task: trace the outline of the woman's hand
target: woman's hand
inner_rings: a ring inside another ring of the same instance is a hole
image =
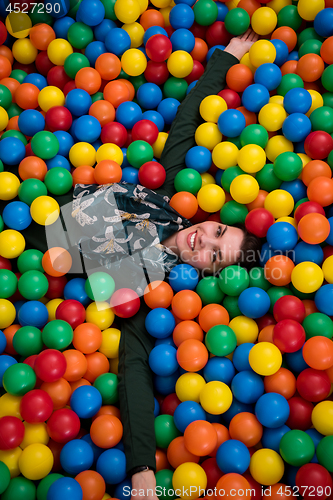
[[[131,500],[158,500],[158,497],[156,495],[156,481],[154,472],[150,470],[137,473],[132,476],[132,493]],[[145,495],[141,495],[143,491],[145,491]]]
[[[233,55],[240,60],[250,49],[254,42],[258,41],[258,36],[255,32],[250,29],[248,29],[244,34],[238,37],[232,38],[230,42],[224,50],[224,52],[227,52]]]

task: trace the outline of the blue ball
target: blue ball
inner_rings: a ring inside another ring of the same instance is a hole
[[[38,301],[31,300],[24,303],[21,307],[18,315],[19,323],[23,326],[34,326],[38,328],[42,328],[46,324],[48,320],[48,311],[45,305]]]
[[[189,29],[192,27],[195,18],[193,9],[188,5],[184,3],[180,3],[171,9],[169,16],[169,20],[172,28],[176,30],[182,28]]]
[[[250,464],[250,453],[248,449],[245,444],[238,440],[233,439],[229,439],[221,444],[218,449],[216,455],[216,459],[218,467],[226,474],[231,473],[244,474],[248,468]]]
[[[282,78],[282,73],[280,69],[276,64],[270,63],[264,63],[257,68],[254,75],[254,80],[256,84],[260,84],[266,87],[270,91],[274,90],[278,87],[281,82]]]
[[[164,120],[161,114],[154,110],[146,110],[142,115],[142,119],[148,120],[154,123],[157,127],[160,133],[164,130],[164,126],[165,126]]]
[[[266,314],[269,310],[270,306],[270,299],[266,291],[260,288],[256,287],[250,287],[242,292],[239,296],[238,301],[238,306],[243,315],[254,319],[259,318]]]
[[[247,371],[251,371],[252,369],[249,362],[249,355],[250,351],[254,345],[253,343],[244,343],[236,347],[236,348],[233,354],[232,362],[236,370],[239,372],[247,370]]]
[[[175,386],[178,379],[180,375],[179,371],[176,371],[175,373],[169,376],[162,377],[162,376],[155,375],[154,378],[154,386],[157,392],[165,396],[175,392]]]
[[[312,98],[310,93],[306,89],[302,88],[293,88],[286,93],[284,97],[283,104],[285,109],[288,114],[297,113],[302,113],[304,114],[308,112],[312,104]]]
[[[147,43],[148,39],[154,35],[159,34],[165,35],[165,36],[169,37],[167,31],[163,28],[159,26],[151,26],[145,31],[143,39],[144,46]]]
[[[207,172],[211,166],[212,160],[212,155],[210,150],[202,146],[195,146],[190,148],[186,154],[185,159],[185,163],[186,167],[194,169],[201,173]]]
[[[198,81],[199,80],[194,80],[194,81],[190,83],[190,86],[189,84],[186,90],[186,94],[187,96],[190,92],[195,86]]]
[[[235,109],[229,109],[220,114],[217,124],[220,131],[224,136],[231,137],[238,137],[246,125],[246,121],[244,115],[239,111]]]
[[[216,49],[224,51],[225,48],[227,48],[223,45],[216,45],[212,47],[208,50],[208,52],[206,56],[206,61],[208,62],[211,57]]]
[[[174,31],[171,36],[170,39],[172,46],[173,51],[182,50],[187,52],[191,52],[194,48],[195,44],[195,38],[192,32],[187,29],[183,28],[179,28]]]
[[[104,449],[99,447],[93,442],[91,438],[90,433],[89,433],[85,435],[81,438],[81,439],[89,444],[93,451],[94,459],[94,463],[96,462],[98,458],[104,450]]]
[[[138,184],[139,182],[139,177],[138,179],[139,172],[140,171],[136,168],[130,166],[128,167],[123,168],[122,173],[122,182],[126,182],[134,184]]]
[[[287,60],[288,61],[293,60],[298,61],[299,59],[299,55],[297,50],[293,50],[295,51],[290,52],[288,57]]]
[[[0,141],[0,158],[3,163],[10,166],[18,164],[24,159],[26,150],[24,145],[22,141],[14,137],[6,137]]]
[[[142,119],[142,110],[138,104],[131,101],[125,101],[119,105],[116,111],[116,118],[117,122],[121,123],[126,129],[131,129],[134,125],[136,123]]]
[[[304,155],[305,151],[304,146],[304,141],[300,141],[302,142],[294,143],[294,152],[297,153],[303,153]]]
[[[295,352],[291,353],[286,353],[286,362],[288,366],[292,371],[296,373],[300,373],[301,372],[307,368],[309,368],[309,366],[305,361],[302,352],[303,348],[301,348],[301,349]]]
[[[27,109],[29,110],[24,110],[21,114],[18,119],[18,125],[20,130],[23,134],[31,137],[40,131],[43,131],[45,126],[45,119],[43,115],[38,111],[34,109]]]
[[[173,268],[170,272],[168,280],[170,285],[174,291],[174,292],[178,292],[184,290],[194,290],[198,283],[199,279],[198,273],[196,269],[192,266],[187,264],[179,264]]]
[[[167,376],[171,375],[176,372],[179,366],[177,360],[177,350],[173,347],[165,344],[161,344],[153,348],[149,355],[149,365],[151,369],[156,375],[163,376]]]
[[[49,160],[46,161],[47,169],[49,170],[53,168],[64,168],[70,172],[71,170],[71,166],[69,161],[64,156],[60,155],[55,155],[54,157]]]
[[[227,411],[223,414],[223,421],[228,425],[234,416],[240,413],[247,412],[252,413],[254,412],[253,405],[249,404],[246,404],[239,401],[234,397],[231,405]]]
[[[312,126],[309,118],[305,114],[299,113],[293,113],[286,118],[283,123],[282,130],[283,134],[289,141],[294,142],[300,142],[304,140],[308,136],[311,131]]]
[[[211,381],[221,381],[229,386],[236,372],[233,364],[228,358],[215,356],[208,361],[203,370],[203,375],[207,383]]]
[[[70,401],[70,405],[72,410],[81,418],[92,418],[100,409],[102,405],[102,397],[99,391],[95,387],[91,386],[81,386],[76,389],[72,394]]]
[[[90,43],[89,43],[85,49],[84,53],[87,58],[92,66],[95,66],[96,61],[99,56],[107,52],[106,46],[105,46],[104,42],[100,41],[94,41]]]
[[[257,374],[252,371],[245,370],[236,374],[231,383],[231,388],[235,398],[240,402],[248,404],[255,403],[264,392],[264,384],[262,378]]]
[[[318,310],[323,313],[328,315],[329,316],[333,316],[333,285],[331,284],[327,284],[323,286],[316,292],[315,297],[315,303]]]
[[[175,320],[172,314],[168,309],[162,308],[155,308],[148,313],[145,320],[145,326],[147,330],[150,335],[156,338],[166,338],[172,334],[175,327]]]
[[[326,240],[325,240],[327,244],[332,245],[333,245],[333,216],[331,216],[330,215],[330,211],[328,215],[330,216],[328,219],[328,220],[330,224],[330,231],[329,235]]]
[[[81,439],[76,439],[66,443],[62,449],[60,455],[60,462],[63,469],[68,473],[72,475],[76,475],[85,470],[89,470],[92,465],[94,460],[94,456],[93,451],[90,445],[85,441]]]
[[[5,349],[7,344],[7,340],[6,337],[2,331],[0,329],[0,354],[2,354]],[[2,375],[0,378],[2,381]],[[1,357],[0,359],[1,361]]]
[[[125,147],[121,148],[121,150],[123,154],[123,161],[121,166],[122,170],[124,167],[129,167],[130,165],[129,161],[128,163],[127,154],[127,148],[123,148]]]
[[[101,41],[104,42],[106,37],[110,30],[117,27],[116,23],[113,21],[109,19],[103,19],[103,21],[94,28],[94,36],[97,41]]]
[[[7,204],[4,209],[2,215],[4,223],[11,229],[19,231],[26,229],[32,222],[32,218],[30,214],[30,207],[26,203],[19,201],[15,201]]]
[[[50,13],[52,17],[57,19],[66,16],[66,15],[70,9],[71,5],[70,4],[70,0],[61,0],[60,2],[57,0],[50,0],[50,2],[48,2],[48,8]]]
[[[268,89],[263,84],[256,83],[247,87],[244,91],[242,95],[242,103],[245,108],[252,112],[259,112],[261,108],[269,102],[270,96]]]
[[[218,1],[216,2],[215,2],[218,8],[218,15],[216,21],[220,21],[224,22],[226,15],[228,12],[229,11],[227,7],[224,3]]]
[[[171,124],[173,121],[176,115],[180,103],[177,99],[171,98],[167,98],[162,100],[159,104],[157,108],[157,110],[162,116],[166,124]]]
[[[83,115],[78,118],[76,122],[75,129],[75,134],[79,141],[84,142],[92,143],[98,139],[101,133],[101,126],[99,121],[93,116],[87,115]]]
[[[222,176],[224,172],[224,170],[220,169],[219,168],[215,175],[215,181],[217,185],[222,186]]]
[[[293,225],[287,222],[277,222],[272,225],[269,228],[266,235],[267,241],[273,250],[285,251],[292,250],[296,245],[298,241],[298,235],[297,231]]]
[[[285,434],[291,430],[288,426],[284,425],[280,426],[282,427],[272,428],[265,428],[263,429],[263,433],[261,441],[263,447],[266,448],[271,449],[279,453],[279,448],[280,442],[282,438]]]
[[[315,446],[315,451],[319,443],[324,437],[324,435],[320,434],[316,429],[312,428],[305,431],[311,438]],[[311,460],[310,463],[318,463],[318,460],[316,454],[315,454]]]
[[[333,8],[326,8],[318,12],[314,20],[314,28],[318,35],[322,36],[323,37],[329,37],[333,35]]]
[[[171,335],[168,337],[160,339],[156,339],[155,343],[155,347],[160,345],[171,346],[175,348],[175,349],[177,348],[173,340],[173,336]]]
[[[163,95],[162,91],[159,86],[153,83],[143,83],[139,88],[137,92],[137,99],[140,106],[145,109],[150,110],[157,108],[161,101],[162,101]]]
[[[82,488],[78,482],[74,479],[70,477],[63,477],[58,479],[53,483],[51,485],[47,493],[47,500],[82,500],[83,496]]]
[[[126,31],[121,28],[114,28],[108,32],[106,36],[104,42],[107,50],[115,55],[120,56],[127,50],[131,47],[131,39],[129,35]]]
[[[114,497],[118,499],[119,500],[128,500],[128,496],[129,496],[132,489],[132,486],[131,479],[126,479],[117,485],[114,491]]]
[[[292,195],[293,198],[295,203],[296,203],[303,198],[305,198],[307,193],[307,186],[299,179],[294,179],[296,180],[288,181],[284,181],[279,188],[288,192]]]
[[[3,387],[2,381],[5,371],[11,366],[17,363],[17,360],[13,357],[5,354],[0,356],[0,387]],[[3,337],[5,337],[5,335],[1,331]],[[3,338],[2,340],[2,346],[3,344]],[[6,337],[5,339],[5,340],[7,344]]]
[[[156,418],[160,413],[160,406],[156,398],[154,396],[154,417]]]
[[[261,250],[260,259],[260,264],[263,268],[264,267],[266,263],[272,256],[277,255],[281,255],[281,252],[277,250],[273,250],[268,243],[269,242],[265,242],[262,246]]]
[[[279,39],[272,39],[271,42],[274,46],[276,50],[276,57],[273,63],[279,66],[282,66],[287,59],[289,55],[289,51],[288,47],[285,42]]]
[[[23,83],[29,83],[35,85],[40,91],[48,85],[46,78],[42,75],[38,73],[30,73],[24,78]]]
[[[64,291],[64,298],[67,300],[72,299],[77,301],[86,306],[89,304],[90,300],[85,290],[85,284],[86,280],[82,278],[75,278],[68,281],[65,286]]]
[[[173,416],[175,425],[180,432],[183,433],[189,424],[195,421],[200,420],[206,420],[206,416],[205,412],[199,403],[192,401],[188,400],[181,403],[176,407],[175,411]]]
[[[195,2],[195,0],[175,0],[174,4],[186,4],[190,6],[193,6]]]
[[[126,461],[125,454],[121,451],[117,449],[108,449],[101,454],[97,461],[96,467],[96,471],[101,474],[107,484],[117,484],[121,482],[125,479],[126,475]]]
[[[96,26],[102,22],[104,18],[105,14],[105,10],[104,6],[102,2],[98,0],[82,0],[77,11],[77,15],[83,23],[89,26]]]
[[[74,116],[80,116],[88,114],[89,109],[92,103],[91,97],[85,90],[81,89],[72,89],[67,95],[65,101],[65,105]]]
[[[300,241],[294,249],[294,261],[295,265],[296,265],[302,262],[313,262],[320,266],[323,262],[324,258],[324,252],[319,244],[314,245],[306,243],[307,242]]]
[[[59,149],[58,154],[67,157],[69,156],[69,152],[71,148],[74,144],[74,140],[73,138],[68,132],[64,131],[55,131],[54,134],[58,140],[59,144]]]
[[[15,324],[19,323],[18,317],[20,309],[22,306],[26,301],[27,300],[19,300],[14,302],[14,306],[16,311],[16,316],[14,322]]]
[[[55,21],[52,27],[54,30],[57,38],[61,38],[67,40],[67,37],[68,31],[71,25],[74,24],[75,20],[73,18],[65,16],[65,17],[60,18]]]
[[[287,399],[280,394],[271,392],[263,395],[259,398],[255,406],[255,413],[257,418],[261,424],[265,427],[272,428],[276,428],[280,427],[285,424],[288,419],[290,412],[290,408]]]

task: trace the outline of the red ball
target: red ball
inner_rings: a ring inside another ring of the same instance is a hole
[[[330,392],[331,386],[330,379],[328,375],[325,371],[317,370],[311,368],[307,368],[301,372],[297,378],[296,386],[298,392],[301,397],[308,401],[316,403],[322,401],[327,398]]]
[[[228,109],[235,109],[241,106],[241,98],[237,92],[231,89],[227,88],[219,92],[218,95],[222,97],[226,102],[228,107]]]
[[[60,456],[63,446],[64,448],[64,443],[59,443],[51,439],[50,439],[47,446],[51,451],[53,456],[54,462],[51,473],[52,472],[58,472],[62,470],[62,468],[60,460]]]
[[[76,438],[80,430],[80,420],[76,413],[70,409],[65,408],[54,411],[47,423],[47,431],[51,439],[59,443],[66,443]]]
[[[207,476],[207,490],[214,490],[218,481],[223,475],[222,471],[220,469],[217,464],[216,458],[214,456],[213,458],[209,458],[205,460],[201,463],[201,466],[204,470]]]
[[[45,382],[54,382],[60,379],[65,373],[67,366],[66,358],[60,351],[53,349],[46,349],[39,354],[35,360],[34,369],[37,376],[38,377]]]
[[[72,90],[76,88],[75,81],[73,80],[69,81],[71,82],[66,83],[66,84],[63,89],[63,92],[65,96]]]
[[[33,355],[32,355],[26,358],[23,362],[24,363],[28,365],[32,368],[34,369],[35,362],[38,356],[37,354]],[[41,386],[43,382],[40,378],[36,376],[36,380],[35,389]]]
[[[49,86],[55,86],[63,90],[64,86],[69,82],[73,80],[66,74],[66,73],[63,66],[54,66],[54,67],[50,69],[47,75],[47,81]]]
[[[49,419],[53,411],[53,401],[48,393],[40,389],[37,389],[30,391],[23,396],[20,403],[20,412],[23,419],[29,423],[37,423],[44,422]]]
[[[227,46],[232,37],[232,35],[226,30],[224,22],[220,21],[216,21],[207,29],[206,34],[206,39],[207,43],[211,46],[218,45],[222,45]]]
[[[41,51],[37,56],[35,61],[35,65],[38,72],[44,76],[47,76],[48,72],[55,66],[49,59],[47,55],[47,51]]]
[[[196,38],[200,38],[204,40],[205,40],[206,36],[207,28],[208,27],[200,25],[196,22],[195,21],[192,25],[190,30],[195,37]]]
[[[173,416],[176,409],[181,402],[178,398],[175,392],[166,396],[161,406],[161,414],[167,414]]]
[[[146,71],[145,69],[144,76],[148,82],[154,83],[158,85],[161,85],[165,83],[169,76],[169,73],[166,62],[160,62],[160,63],[152,61],[148,61]]]
[[[45,122],[47,127],[49,131],[54,132],[60,130],[68,131],[72,124],[72,116],[70,112],[66,107],[62,106],[54,106],[47,111],[45,117]]]
[[[15,61],[12,68],[13,70],[18,69],[19,69],[26,72],[28,74],[30,74],[36,72],[36,68],[34,64],[33,63],[29,64],[26,64],[20,63],[17,61]]]
[[[260,331],[267,326],[276,324],[276,322],[273,316],[272,315],[267,313],[267,314],[256,320],[259,330]]]
[[[151,145],[153,145],[157,139],[159,132],[158,128],[155,123],[149,120],[140,120],[135,123],[132,129],[132,137],[133,141],[140,140],[145,141]]]
[[[148,188],[153,190],[158,188],[162,186],[166,178],[166,173],[164,167],[158,162],[151,161],[147,162],[140,167],[138,175],[140,184]]]
[[[324,259],[325,261],[328,257],[333,255],[333,246],[328,245],[323,248],[324,255]]]
[[[246,217],[245,222],[246,229],[250,232],[254,234],[259,237],[266,237],[267,232],[269,228],[275,221],[273,215],[267,210],[263,208],[257,208],[250,211]]]
[[[78,301],[72,299],[68,299],[63,301],[56,309],[56,319],[61,319],[68,322],[73,329],[74,329],[85,321],[86,312],[84,306]]]
[[[101,133],[101,139],[102,143],[113,143],[120,147],[120,148],[124,146],[126,142],[127,138],[127,131],[125,127],[121,123],[115,122],[110,122],[103,126]]]
[[[330,134],[324,131],[314,131],[309,134],[305,140],[304,145],[305,153],[313,159],[317,159],[322,160],[328,157],[329,154],[333,148],[333,139]]]
[[[291,319],[285,319],[280,321],[274,326],[273,333],[273,342],[281,351],[289,353],[295,352],[301,349],[306,339],[305,331],[301,324]]]
[[[1,256],[0,257],[0,269],[12,270],[12,266],[10,260],[7,259]]]
[[[170,40],[167,36],[161,34],[157,34],[150,37],[147,42],[145,48],[148,56],[152,61],[157,62],[162,62],[168,59],[172,52],[172,44]]]
[[[3,22],[0,21],[0,45],[3,45],[6,40],[7,36],[7,30]]]
[[[48,281],[49,285],[46,295],[47,299],[51,299],[63,297],[63,293],[65,286],[67,283],[67,278],[64,276],[57,277],[51,276],[46,273],[45,274],[45,275]]]
[[[190,220],[193,225],[198,223],[206,221],[209,216],[209,213],[203,210],[198,206],[197,212],[196,212],[195,216],[190,219]]]
[[[251,492],[251,500],[261,500],[262,496],[262,487],[258,482],[254,480],[250,473],[245,473],[243,476],[248,482],[252,491]],[[254,494],[252,492],[253,490]]]
[[[328,497],[330,498],[333,485],[333,480],[328,470],[319,464],[313,463],[308,463],[299,468],[296,475],[296,485],[299,489],[299,493],[304,499],[323,500]]]
[[[317,213],[325,216],[325,212],[323,207],[318,203],[314,201],[309,201],[300,204],[295,211],[295,212],[294,216],[298,224],[302,217],[311,213]]]
[[[192,83],[193,81],[197,81],[203,74],[205,69],[201,62],[197,61],[198,60],[193,60],[193,68],[191,72],[185,79],[188,85]]]
[[[124,318],[128,318],[133,316],[139,311],[140,305],[140,299],[137,293],[131,289],[127,288],[122,288],[113,293],[110,303],[114,313],[119,317]]]
[[[314,407],[312,403],[298,396],[294,396],[288,400],[290,410],[290,414],[287,421],[286,420],[286,425],[292,429],[307,430],[312,426],[311,416]]]
[[[0,450],[8,450],[13,449],[19,446],[22,442],[24,437],[25,429],[23,422],[17,417],[11,416],[5,416],[0,419]]]
[[[305,318],[306,313],[304,304],[298,297],[292,296],[283,296],[275,302],[273,309],[273,314],[276,321],[279,322],[286,319],[290,319],[300,323],[302,323]]]

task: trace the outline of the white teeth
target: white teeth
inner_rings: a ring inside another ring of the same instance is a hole
[[[190,239],[190,242],[191,246],[193,252],[194,249],[194,244],[196,233],[193,233]]]

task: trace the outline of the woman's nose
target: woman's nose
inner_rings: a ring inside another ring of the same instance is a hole
[[[211,246],[212,244],[212,238],[204,234],[202,234],[200,240],[201,246],[204,247]]]

